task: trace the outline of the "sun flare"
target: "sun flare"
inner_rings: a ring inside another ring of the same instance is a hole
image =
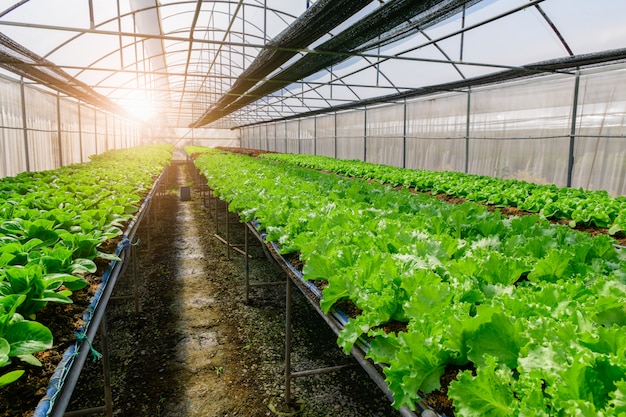
[[[157,116],[158,112],[156,104],[142,91],[137,90],[121,101],[121,106],[127,110],[132,117],[145,121],[153,120]]]

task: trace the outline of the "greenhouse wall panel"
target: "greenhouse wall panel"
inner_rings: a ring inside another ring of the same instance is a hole
[[[113,132],[114,149],[123,149],[127,147],[126,140],[125,142],[124,126],[123,121],[116,117],[114,117]]]
[[[262,149],[271,151],[275,151],[276,145],[275,141],[270,141],[267,136],[267,127],[264,125],[259,125],[251,127],[252,143],[257,143],[257,149]]]
[[[19,83],[10,82],[0,78],[0,120],[2,128],[0,133],[2,133],[0,147],[2,157],[0,160],[0,177],[11,176],[15,175],[27,169],[21,102],[21,92]]]
[[[83,162],[81,159],[81,150],[80,123],[78,109],[78,103],[63,98],[60,102],[60,125],[61,137],[60,141],[62,152],[62,164],[66,165]]]
[[[406,168],[415,169],[420,169],[436,171],[454,171],[463,172],[464,168],[465,152],[465,139],[442,138],[438,139],[407,137],[406,142]]]
[[[26,155],[24,144],[23,130],[2,128],[4,129],[0,129],[1,134],[0,151],[0,178],[8,176],[14,176],[22,172],[27,170]]]
[[[253,128],[249,127],[249,128],[242,129],[241,136],[241,145],[246,148],[254,148],[263,149],[260,147],[260,143],[255,146],[252,145],[253,142],[252,139]]]
[[[244,128],[240,130],[240,143],[243,148],[252,148],[249,141],[249,133],[250,129],[248,128]]]
[[[314,118],[305,119],[299,120],[300,149],[299,153],[308,154],[315,154],[316,150],[316,145],[315,141],[316,133],[316,119]]]
[[[407,102],[406,107],[406,168],[421,169],[439,171],[464,171],[465,167],[466,152],[465,148],[467,127],[467,94],[455,94],[438,96],[434,98]]]
[[[626,68],[611,72],[591,71],[581,75],[576,128],[574,160],[574,167],[572,177],[572,186],[588,189],[606,189],[611,195],[626,195],[626,132]]]
[[[99,154],[107,151],[107,128],[106,124],[107,120],[106,117],[106,113],[100,111],[96,111],[96,122],[95,120],[96,128],[96,153]]]
[[[389,165],[399,167],[403,167],[404,161],[404,138],[392,137],[381,137],[377,136],[369,137],[368,135],[366,146],[366,158],[367,162]]]
[[[574,169],[572,177],[572,187],[587,189],[605,189],[613,196],[626,195],[626,139],[622,137],[618,138],[597,137],[576,137],[576,150],[574,158]]]
[[[251,127],[250,134],[252,143],[257,145],[257,149],[261,149],[270,150],[274,147],[274,143],[270,144],[267,139],[265,135],[265,129],[262,125],[260,126],[255,126]],[[260,133],[263,132],[263,135]]]
[[[295,125],[288,128],[285,122],[277,122],[276,125],[277,129],[276,134],[277,139],[281,137],[285,138],[286,146],[286,152],[294,154],[300,153],[300,139],[299,120],[295,120]]]
[[[360,111],[338,113],[336,116],[336,158],[341,159],[354,159],[365,160],[365,111],[359,110]]]
[[[48,93],[44,93],[36,89],[26,87],[24,90],[24,96],[26,107],[26,123],[28,139],[28,145],[29,167],[30,171],[38,171],[54,169],[60,167],[59,154],[58,127],[57,122],[57,97]]]
[[[532,79],[510,85],[482,89],[472,92],[470,99],[470,149],[468,165],[470,173],[495,176],[502,178],[514,178],[540,182],[550,182],[562,186],[567,185],[568,148],[571,123],[573,97],[575,92],[575,79],[570,76],[556,76],[549,79],[536,80]]]
[[[97,154],[96,124],[95,114],[95,110],[87,106],[81,106],[80,114],[81,118],[81,128],[82,132],[81,136],[82,144],[82,161],[88,161],[91,155]]]
[[[273,150],[275,143],[269,143],[266,136],[266,128],[262,125],[258,125],[260,126],[255,126],[251,127],[251,142],[257,144],[257,149]]]
[[[469,158],[469,172],[474,174],[494,176],[500,178],[511,178],[539,183],[553,183],[564,187],[567,180],[567,151],[569,138],[540,139],[531,139],[475,139],[470,141]]]
[[[464,172],[567,186],[571,175],[571,186],[592,189],[606,189],[614,195],[624,195],[625,160],[626,88],[626,70],[622,65],[612,69],[598,68],[580,72],[578,89],[575,73],[537,77],[460,92],[441,94],[383,106],[291,120],[285,123],[285,131],[276,131],[276,136],[269,139],[277,144],[272,150],[281,151],[280,142],[286,140],[285,153],[311,153],[343,159],[355,159],[415,169]],[[574,159],[570,164],[570,151]],[[574,115],[577,122],[572,126]]]
[[[239,133],[240,135],[240,141],[241,147],[246,148],[250,148],[252,147],[248,146],[247,135],[247,131],[249,131],[245,128],[241,128]]]
[[[264,128],[264,136],[262,133],[261,137],[265,136],[270,144],[274,151],[283,153],[287,153],[286,145],[286,141],[284,136],[279,138],[277,135],[276,126],[275,124],[268,124],[263,126]]]
[[[335,123],[336,115],[334,114],[316,117],[316,154],[331,157],[336,157],[336,142]]]
[[[369,162],[389,165],[403,167],[405,162],[404,119],[404,104],[380,107],[366,110],[366,135],[365,160]]]

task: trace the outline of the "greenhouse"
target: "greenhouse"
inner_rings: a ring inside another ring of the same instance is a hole
[[[0,4],[0,417],[125,416],[193,417],[228,416],[377,417],[626,416],[626,26],[626,2],[567,0],[12,0]]]

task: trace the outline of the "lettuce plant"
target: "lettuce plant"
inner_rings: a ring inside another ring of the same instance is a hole
[[[33,321],[25,320],[17,311],[22,304],[26,301],[27,296],[14,294],[6,296],[0,295],[0,367],[3,367],[11,363],[11,358],[16,357],[32,365],[41,366],[40,361],[35,358],[32,354],[48,349],[52,347],[52,335],[49,329],[40,323]],[[18,379],[25,372],[17,370],[0,375],[0,386],[6,385]]]
[[[134,217],[143,196],[152,186],[155,179],[169,162],[172,151],[171,145],[154,145],[143,147],[111,151],[91,158],[92,162],[67,166],[56,170],[39,172],[26,172],[10,177],[0,179],[0,368],[9,363],[12,356],[37,366],[38,362],[32,354],[49,348],[52,343],[52,336],[47,328],[32,319],[50,302],[71,303],[71,294],[87,286],[86,274],[97,273],[95,259],[119,260],[115,254],[100,252],[100,246],[108,240],[120,236],[126,223]],[[0,375],[0,386],[10,383],[21,376],[21,370]]]

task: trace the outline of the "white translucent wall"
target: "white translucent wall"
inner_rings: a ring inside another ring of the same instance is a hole
[[[462,91],[417,98],[406,102],[288,121],[284,136],[293,138],[297,129],[300,141],[315,142],[314,150],[301,145],[299,152],[329,156],[342,159],[357,159],[415,169],[461,172],[591,189],[604,189],[613,195],[626,195],[626,64],[618,64],[567,74],[553,74]],[[249,132],[248,143],[254,143],[253,137],[260,132]]]
[[[366,129],[365,160],[369,162],[402,167],[404,166],[405,159],[404,144],[404,129],[405,123],[404,106],[396,105],[367,109],[366,114]],[[402,149],[402,153],[397,151]]]
[[[291,129],[286,129],[285,122],[279,122],[275,124],[276,128],[276,137],[281,139],[281,137],[285,138],[286,153],[300,153],[300,131],[297,125]],[[297,120],[296,123],[300,123]]]
[[[26,106],[27,131],[28,141],[29,167],[36,167],[36,170],[46,170],[53,169],[59,166],[59,159],[58,125],[56,117],[49,117],[50,114],[56,114],[57,108],[57,97],[32,88],[24,88],[24,98]]]
[[[299,124],[300,146],[300,153],[309,154],[316,154],[316,118],[309,118],[307,119],[300,120],[294,121],[289,121],[286,127],[287,131],[289,131],[291,126],[290,124]]]
[[[83,161],[89,161],[89,156],[97,154],[96,129],[95,109],[91,108],[82,108],[80,113],[81,125],[81,148],[82,154],[81,156]]]
[[[78,115],[79,103],[65,100],[60,103],[60,139],[62,151],[62,163],[65,165],[84,162],[82,159],[79,114]]]
[[[245,146],[252,149],[259,149],[270,150],[270,145],[267,139],[267,135],[265,133],[266,126],[260,125],[250,127],[249,131],[249,135],[245,142],[249,144]],[[242,141],[242,147],[244,145]],[[272,143],[272,148],[274,145]]]
[[[267,141],[271,144],[273,144],[273,150],[277,152],[285,153],[287,152],[285,139],[284,134],[278,141],[276,134],[276,124],[268,124],[270,125],[260,126],[265,128]]]
[[[281,122],[277,125],[280,126],[280,130],[284,130],[285,134],[285,139],[287,147],[287,153],[302,153],[301,149],[300,136],[300,130],[297,125],[298,121],[297,120],[290,122]],[[295,126],[291,126],[289,125],[295,123]]]
[[[319,116],[316,119],[316,154],[325,156],[336,157],[335,132],[335,114],[331,114],[327,115]]]
[[[0,177],[13,176],[28,169],[27,168],[26,152],[21,103],[21,90],[19,84],[0,78],[0,115],[0,130],[1,134],[0,139]]]
[[[461,93],[439,96],[434,99],[422,99],[406,103],[406,167],[413,169],[422,169],[438,171],[463,171],[465,167],[466,150],[465,143],[467,120],[467,94]]]
[[[588,189],[601,188],[608,190],[612,195],[626,195],[626,67],[619,70],[607,73],[603,72],[591,72],[581,76],[578,108],[572,186]]]
[[[96,154],[104,152],[108,150],[108,139],[106,119],[106,113],[96,110],[96,122]]]
[[[16,80],[0,77],[0,177],[13,176],[25,171],[38,171],[55,169],[68,164],[87,162],[90,156],[110,149],[135,146],[141,144],[141,130],[138,124],[98,110],[89,105],[43,90],[26,83],[22,84]]]
[[[255,138],[253,134],[253,129],[243,129],[240,134],[241,142],[241,146],[246,148],[265,149],[260,146],[260,138]]]
[[[560,186],[567,185],[568,152],[575,81],[575,77],[571,76],[555,76],[475,91],[471,95],[470,118],[470,137],[469,172],[479,174],[507,178],[525,179],[542,183],[554,183]]]
[[[365,111],[361,110],[338,113],[336,116],[336,153],[335,157],[339,159],[354,159],[365,160]]]

